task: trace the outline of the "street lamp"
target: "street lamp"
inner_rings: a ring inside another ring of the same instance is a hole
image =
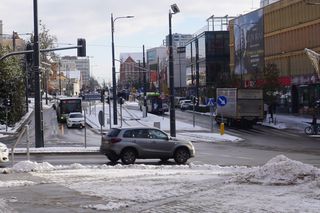
[[[114,121],[114,125],[117,125],[117,101],[116,84],[116,72],[115,67],[114,46],[114,23],[117,19],[126,18],[132,18],[135,16],[131,16],[115,17],[117,18],[113,19],[113,14],[111,14],[111,25],[112,43],[112,76],[113,94],[113,109]]]
[[[181,12],[176,4],[172,4],[174,5],[171,5],[171,10],[169,10],[169,76],[170,96],[170,135],[173,137],[177,136],[176,135],[176,131],[175,114],[174,95],[174,74],[173,61],[172,34],[172,30],[171,23],[172,15]]]

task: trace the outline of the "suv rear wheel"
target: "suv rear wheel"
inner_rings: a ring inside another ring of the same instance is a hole
[[[187,161],[190,157],[189,151],[185,148],[178,148],[175,153],[174,155],[174,159],[177,164],[183,164],[187,162]]]
[[[128,164],[134,164],[135,161],[137,156],[136,155],[136,154],[135,150],[131,149],[126,149],[122,151],[121,155],[121,159],[122,163],[127,165]]]

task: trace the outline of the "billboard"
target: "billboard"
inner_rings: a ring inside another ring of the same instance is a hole
[[[263,9],[259,9],[248,14],[241,16],[234,21],[234,27],[235,49],[235,73],[240,75],[249,73],[253,73],[262,72],[264,68],[264,30],[263,13]]]

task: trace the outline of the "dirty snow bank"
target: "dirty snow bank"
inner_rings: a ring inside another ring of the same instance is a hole
[[[20,162],[19,162],[12,167],[13,171],[18,172],[22,172],[39,171],[48,171],[53,170],[56,168],[49,163],[47,162],[40,163],[28,161],[22,161]]]
[[[243,183],[248,183],[268,185],[286,185],[299,184],[314,181],[320,181],[320,169],[313,166],[298,161],[292,160],[283,155],[280,155],[275,157],[270,160],[264,165],[260,167],[255,167],[248,171],[248,170],[237,174],[232,178],[228,181],[234,182]]]

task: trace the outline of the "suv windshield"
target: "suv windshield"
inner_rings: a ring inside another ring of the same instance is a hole
[[[119,134],[121,130],[119,129],[113,128],[110,130],[109,131],[107,134],[108,137],[115,137]]]
[[[72,114],[71,113],[70,118],[82,118],[83,117],[82,114]]]

